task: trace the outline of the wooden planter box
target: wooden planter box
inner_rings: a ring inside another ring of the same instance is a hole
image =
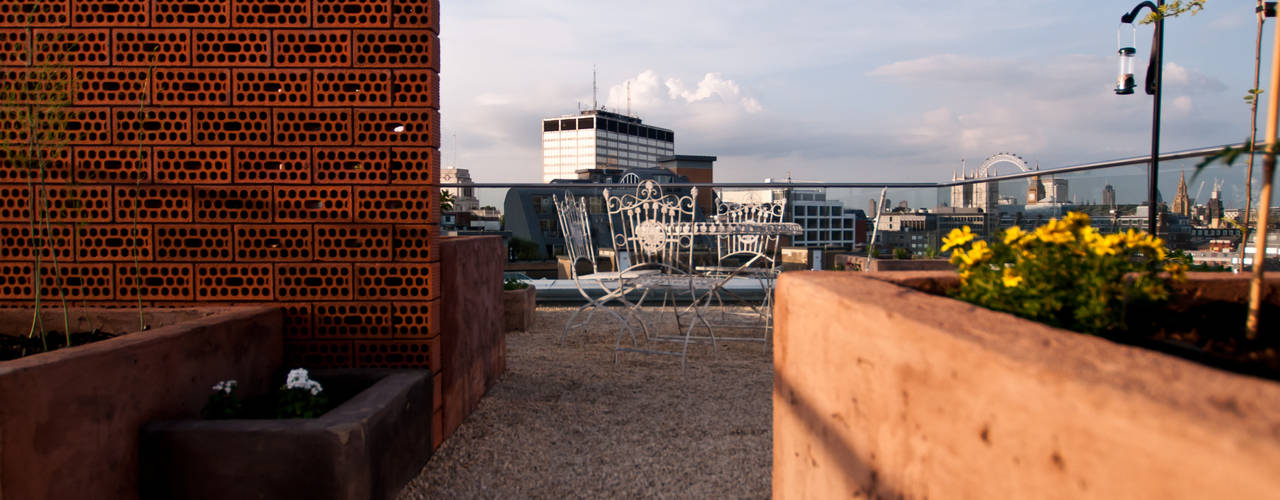
[[[205,308],[178,310],[147,310],[144,317],[151,329],[76,347],[0,362],[0,499],[133,499],[138,497],[138,430],[148,420],[198,414],[212,384],[235,373],[244,389],[265,389],[282,356],[282,311],[273,307]],[[138,311],[123,309],[73,309],[72,330],[128,331],[138,325]],[[0,334],[24,334],[32,316],[30,310],[0,311]],[[43,324],[61,329],[61,310],[46,310]]]
[[[1272,498],[1280,491],[1280,383],[1212,369],[1175,357],[1054,328],[882,280],[889,279],[923,289],[942,290],[955,281],[953,273],[810,273],[784,273],[777,287],[775,346],[773,495],[778,498],[876,497],[896,498]],[[1185,289],[1193,297],[1220,299],[1243,297],[1245,278],[1195,276]],[[1280,276],[1269,276],[1270,302],[1280,302]]]
[[[503,290],[503,317],[504,331],[527,331],[532,324],[536,305],[536,287],[531,284],[528,288],[517,290]]]
[[[319,418],[305,419],[253,420],[188,420],[151,422],[142,429],[142,498],[225,499],[270,498],[343,499],[395,499],[404,485],[418,474],[432,453],[432,380],[428,371],[335,370],[313,372],[314,378],[321,381],[363,379],[369,387]]]

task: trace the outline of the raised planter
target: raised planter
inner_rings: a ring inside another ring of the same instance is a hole
[[[504,331],[527,331],[533,323],[534,314],[536,303],[536,288],[533,284],[526,288],[515,290],[503,290],[503,319]]]
[[[776,291],[773,495],[778,498],[818,498],[855,495],[897,498],[1271,498],[1280,490],[1280,383],[1226,372],[1160,353],[1058,329],[913,289],[944,290],[956,281],[952,273],[784,273]],[[1243,298],[1244,277],[1196,276],[1181,291],[1180,300],[1218,300]],[[1280,303],[1280,277],[1269,276],[1269,302]]]
[[[148,420],[198,414],[212,384],[234,373],[244,389],[265,389],[282,356],[282,310],[272,307],[147,310],[143,317],[151,329],[93,343],[0,363],[0,499],[25,499],[138,498],[138,430]],[[128,331],[138,325],[138,311],[124,309],[74,309],[71,320],[74,330]],[[0,310],[0,334],[25,334],[31,311]],[[46,310],[43,323],[50,327],[63,325],[59,310]]]
[[[188,420],[151,422],[143,428],[141,440],[143,498],[224,499],[268,498],[347,499],[394,499],[407,482],[417,475],[432,453],[432,375],[426,371],[336,370],[313,372],[316,379],[324,383],[364,381],[369,387],[319,418],[309,419],[252,420]]]

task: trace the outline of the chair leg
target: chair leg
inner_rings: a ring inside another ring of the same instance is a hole
[[[589,307],[593,307],[595,303],[590,301],[589,303],[579,307],[570,317],[566,323],[562,331],[562,334],[559,340],[559,344],[562,345],[567,337],[567,333],[573,326],[574,319],[585,309]]]

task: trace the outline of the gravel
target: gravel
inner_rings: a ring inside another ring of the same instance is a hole
[[[557,345],[561,329],[573,309],[540,307],[529,332],[513,332],[507,335],[507,372],[455,432],[438,449],[422,472],[401,493],[399,499],[567,497],[762,498],[770,496],[772,362],[760,343],[721,343],[717,360],[710,345],[691,345],[687,369],[682,372],[679,357],[622,352],[614,365],[613,348],[618,323],[598,314],[589,333],[572,332],[564,345]],[[678,349],[680,344],[650,343],[651,348]]]

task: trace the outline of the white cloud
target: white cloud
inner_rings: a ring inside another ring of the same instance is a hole
[[[694,90],[689,90],[679,78],[668,78],[665,83],[670,98],[674,100],[681,99],[688,103],[693,103],[715,98],[723,102],[738,102],[749,113],[759,113],[763,108],[755,98],[743,95],[740,86],[733,81],[724,79],[720,73],[707,73]]]
[[[1165,65],[1163,74],[1166,88],[1175,88],[1182,92],[1195,93],[1216,93],[1225,91],[1227,86],[1221,81],[1194,69],[1190,69],[1173,62],[1169,62]]]
[[[614,109],[625,111],[629,99],[630,109],[647,114],[686,116],[705,121],[716,121],[741,113],[755,114],[765,109],[756,98],[747,94],[737,82],[724,78],[721,73],[707,72],[695,88],[689,89],[679,77],[667,77],[664,83],[656,71],[648,69],[623,82],[610,87],[607,100]]]

